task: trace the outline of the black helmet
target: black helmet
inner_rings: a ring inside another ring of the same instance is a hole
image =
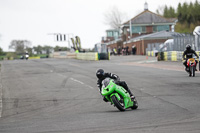
[[[189,44],[186,45],[186,50],[191,50],[191,45]]]
[[[98,69],[100,70],[97,70],[96,75],[100,80],[104,75],[104,70],[103,69]]]

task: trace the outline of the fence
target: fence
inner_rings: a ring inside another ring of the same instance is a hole
[[[182,57],[183,53],[182,51],[169,51],[167,52],[158,52],[158,58],[157,56],[158,61],[182,61]],[[197,55],[200,55],[200,51],[196,51]]]
[[[184,51],[187,44],[191,44],[193,50],[194,49],[196,51],[200,51],[200,36],[195,36],[191,34],[180,34],[178,33],[173,35],[173,39],[170,39],[168,40],[164,43],[155,43],[147,44],[146,53],[148,53],[148,56],[150,51],[151,52],[153,52],[153,54],[150,54],[150,56],[154,56],[157,54],[155,53],[161,52],[178,51],[182,52]]]

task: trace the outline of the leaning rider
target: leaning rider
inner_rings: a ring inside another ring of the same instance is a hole
[[[188,66],[187,65],[187,61],[189,58],[193,58],[193,53],[198,59],[199,57],[193,49],[191,49],[191,45],[189,44],[187,44],[186,47],[186,49],[183,54],[183,59],[186,61],[182,64],[185,65],[185,69],[187,72]],[[198,63],[196,59],[195,62],[196,60],[196,64]],[[195,70],[197,71],[196,67]],[[185,57],[186,55],[186,59]],[[196,65],[196,66],[197,66],[198,65]]]
[[[103,69],[99,69],[98,71],[97,69],[96,75],[98,79],[97,84],[97,85],[99,88],[99,89],[101,93],[102,82],[104,79],[108,77],[115,80],[115,83],[127,90],[127,91],[130,95],[130,96],[133,101],[135,97],[134,96],[128,87],[125,81],[120,81],[119,75],[118,77],[116,74],[108,73],[104,73],[104,70]],[[107,100],[104,96],[103,100],[106,102],[107,102]]]

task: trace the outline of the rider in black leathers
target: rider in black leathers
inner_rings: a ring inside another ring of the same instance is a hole
[[[186,47],[186,49],[183,54],[183,59],[185,59],[185,62],[183,63],[185,66],[185,70],[187,71],[188,66],[187,65],[187,61],[189,58],[193,58],[193,53],[198,59],[199,57],[193,49],[191,49],[191,45],[189,44],[187,44]],[[196,63],[196,67],[197,65],[197,63],[198,63],[195,59]],[[195,67],[196,72],[197,70]],[[185,57],[186,55],[186,59]]]
[[[125,81],[120,81],[119,75],[118,77],[116,74],[108,73],[104,73],[104,70],[103,69],[99,69],[98,71],[97,69],[96,75],[98,79],[97,84],[97,85],[99,88],[99,89],[101,93],[102,82],[104,79],[108,77],[115,80],[115,83],[121,86],[125,89],[126,89],[129,94],[130,94],[131,98],[132,99],[136,98],[134,96],[128,87]],[[103,100],[107,102],[107,100],[104,96]]]

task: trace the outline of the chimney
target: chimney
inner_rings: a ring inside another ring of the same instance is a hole
[[[148,9],[148,5],[146,1],[144,5],[144,10],[147,11]]]

